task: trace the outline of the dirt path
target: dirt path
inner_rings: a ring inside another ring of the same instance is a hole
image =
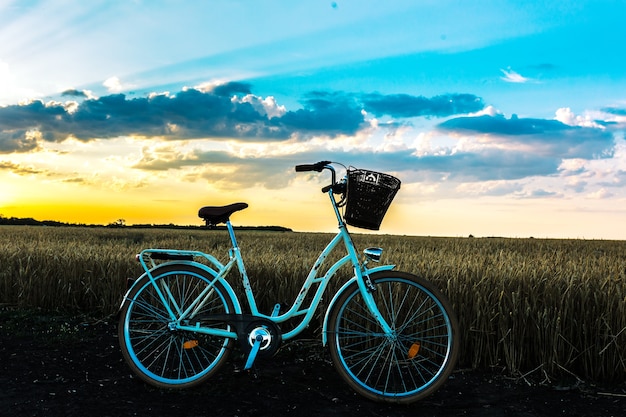
[[[151,388],[133,377],[121,357],[114,323],[62,316],[39,315],[4,308],[0,315],[0,415],[51,416],[273,416],[295,415],[302,416],[524,416],[622,416],[626,407],[626,386],[601,389],[589,386],[562,388],[535,386],[509,380],[501,376],[475,371],[457,371],[442,389],[429,398],[409,406],[392,406],[373,403],[358,396],[340,380],[329,361],[327,353],[319,349],[319,345],[304,341],[286,344],[273,360],[260,363],[254,373],[235,371],[236,356],[217,377],[200,387],[185,391],[164,391]]]

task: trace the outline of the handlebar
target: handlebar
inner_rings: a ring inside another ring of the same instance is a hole
[[[345,200],[346,186],[345,181],[339,182],[336,181],[336,173],[331,161],[322,161],[312,164],[304,164],[295,166],[295,172],[300,172],[313,171],[320,172],[326,169],[330,170],[332,175],[332,180],[331,184],[322,188],[322,193],[327,193],[332,190],[333,194],[342,194],[341,203],[340,201],[339,205]]]
[[[325,167],[327,165],[331,163],[331,161],[322,161],[312,164],[308,164],[296,165],[295,167],[295,171],[298,172],[314,171],[321,172]]]

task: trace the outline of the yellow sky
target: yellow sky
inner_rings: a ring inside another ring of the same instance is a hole
[[[150,145],[130,138],[108,139],[105,150],[99,140],[86,143],[71,140],[58,144],[43,143],[39,152],[13,155],[0,161],[6,169],[0,170],[0,215],[7,217],[28,217],[40,220],[53,220],[71,223],[108,224],[123,218],[127,224],[161,224],[200,225],[196,210],[205,205],[223,205],[241,201],[249,203],[250,207],[232,218],[234,224],[255,226],[272,225],[284,226],[297,231],[335,231],[336,223],[326,197],[319,189],[328,182],[328,174],[295,173],[292,166],[266,167],[264,175],[277,175],[264,182],[264,177],[253,178],[257,173],[230,164],[213,167],[187,167],[165,170],[152,170],[143,163],[153,158],[164,161],[189,159],[195,148],[187,149],[187,142],[157,142]],[[405,181],[378,233],[417,235],[452,236],[485,236],[625,239],[626,233],[621,226],[623,204],[588,194],[540,198],[522,198],[495,196],[471,196],[476,187],[498,187],[502,184],[474,183],[460,184],[450,192],[440,192],[446,181],[428,183]],[[277,152],[273,147],[244,146],[240,144],[233,149],[238,153]],[[352,228],[353,232],[370,233],[362,229]]]
[[[277,225],[291,228],[297,231],[334,231],[336,226],[327,197],[320,192],[320,184],[300,178],[295,179],[289,187],[275,190],[258,187],[229,192],[206,184],[181,181],[174,176],[171,181],[163,179],[138,188],[118,188],[105,183],[66,182],[34,175],[18,175],[2,172],[0,176],[0,214],[6,217],[30,217],[40,220],[54,220],[71,223],[106,224],[122,219],[128,224],[164,224],[201,225],[196,211],[203,205],[218,205],[241,201],[247,202],[250,207],[232,217],[234,225]],[[506,201],[494,198],[427,200],[410,193],[411,186],[401,190],[386,216],[379,233],[395,234],[447,236],[482,236],[579,238],[592,239],[624,239],[624,232],[620,221],[622,213],[619,208],[604,205],[602,200],[584,199],[573,200],[545,199],[540,201],[519,199]],[[354,233],[369,233],[362,229],[350,228]],[[563,230],[576,230],[575,234],[566,234]]]

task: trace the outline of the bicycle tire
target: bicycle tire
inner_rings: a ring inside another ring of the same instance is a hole
[[[158,388],[189,388],[200,384],[212,376],[225,364],[232,349],[233,339],[213,336],[195,332],[171,330],[169,326],[172,321],[166,309],[149,277],[144,273],[129,293],[122,306],[118,328],[119,340],[123,356],[134,373],[143,381]],[[197,296],[205,288],[214,280],[212,276],[201,268],[186,264],[166,264],[151,272],[155,282],[161,288],[168,288],[171,299],[177,303],[178,309],[170,302],[171,308],[175,311],[184,311]],[[232,302],[220,282],[214,282],[214,288],[194,315],[233,313],[234,309]],[[210,327],[230,330],[231,326],[226,323],[218,323],[212,322]],[[191,317],[189,323],[195,323]]]
[[[386,336],[366,306],[356,283],[347,288],[339,297],[329,313],[328,327],[330,355],[339,374],[359,394],[374,401],[407,404],[424,398],[435,392],[448,378],[456,363],[459,347],[458,338],[459,332],[458,323],[448,299],[428,281],[412,274],[394,271],[383,271],[370,275],[371,280],[376,289],[372,293],[379,310],[393,331],[393,336]]]

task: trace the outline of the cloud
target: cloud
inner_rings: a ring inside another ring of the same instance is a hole
[[[447,155],[429,155],[421,156],[413,162],[413,168],[417,168],[447,174],[446,178],[452,180],[467,181],[512,180],[535,176],[551,175],[557,172],[560,161],[555,158],[525,152],[497,149],[487,149],[477,152],[458,152]]]
[[[557,174],[560,160],[554,158],[526,153],[496,149],[490,149],[479,152],[459,152],[437,155],[415,155],[414,150],[410,149],[382,152],[353,149],[349,150],[335,149],[330,151],[323,147],[312,148],[298,152],[262,157],[246,157],[227,151],[206,151],[196,150],[186,153],[179,151],[180,147],[173,145],[152,149],[145,148],[141,159],[132,167],[140,170],[161,171],[187,169],[190,176],[196,179],[200,177],[231,185],[246,186],[262,185],[268,188],[275,188],[279,184],[286,185],[286,172],[291,172],[296,164],[314,162],[320,160],[334,160],[358,167],[373,169],[385,172],[417,172],[420,181],[435,181],[440,182],[443,177],[446,181],[469,182],[492,180],[514,180],[534,176]]]
[[[67,96],[81,98],[88,98],[88,94],[83,90],[70,89],[63,91],[60,96]]]
[[[293,131],[308,132],[330,136],[354,134],[368,125],[365,121],[359,105],[350,97],[341,93],[329,92],[311,92],[306,97],[303,103],[304,108],[294,111],[287,112],[284,116],[277,120],[277,122]]]
[[[60,142],[70,138],[86,141],[124,136],[167,138],[171,140],[209,138],[220,140],[236,140],[253,142],[282,141],[291,139],[308,140],[314,137],[334,138],[354,134],[371,126],[365,119],[363,110],[396,117],[433,116],[440,117],[484,108],[481,98],[466,94],[439,96],[430,99],[405,95],[386,96],[378,94],[358,95],[340,92],[313,91],[303,97],[301,109],[289,110],[278,104],[273,97],[260,97],[253,94],[249,83],[231,82],[184,89],[176,94],[153,94],[140,98],[129,98],[123,94],[113,94],[97,98],[89,96],[88,92],[71,89],[63,91],[64,96],[87,98],[81,102],[72,102],[71,106],[59,103],[36,101],[21,105],[13,105],[0,108],[0,152],[23,151],[35,149],[35,144],[28,140],[26,132],[37,132],[42,140]]]
[[[532,80],[530,79],[525,77],[514,71],[509,68],[508,70],[501,69],[500,71],[504,74],[504,76],[500,78],[505,82],[514,83],[526,83]]]
[[[610,181],[605,181],[599,182],[599,185],[606,187],[611,187],[624,188],[626,185],[626,171],[619,169],[611,173],[610,177]]]
[[[592,192],[587,195],[587,198],[592,199],[600,200],[603,199],[607,199],[613,197],[614,194],[610,192],[604,188],[600,188],[599,190]]]
[[[556,192],[544,190],[545,189],[538,189],[530,192],[526,197],[527,198],[538,198],[551,197],[555,197],[560,196],[560,194]]]
[[[626,108],[608,107],[602,109],[604,112],[618,116],[626,116]]]
[[[180,151],[175,145],[170,146],[162,146],[154,148],[149,148],[145,147],[142,151],[142,158],[135,164],[131,167],[138,169],[153,171],[164,171],[172,169],[178,169],[189,166],[199,166],[207,164],[217,165],[222,164],[240,163],[244,158],[238,158],[226,151],[202,151],[196,150],[186,153]]]
[[[396,117],[409,117],[424,116],[445,117],[453,115],[478,112],[484,108],[485,106],[481,98],[470,94],[454,94],[442,95],[429,98],[404,94],[384,95],[374,93],[372,94],[366,94],[361,97],[362,102],[367,111],[372,113],[377,116],[388,115]]]
[[[605,123],[599,123],[588,116],[581,116],[574,114],[570,108],[559,108],[556,112],[555,119],[565,124],[572,126],[579,126],[597,128],[602,129],[605,127]]]
[[[240,94],[251,94],[251,87],[248,83],[236,82],[229,82],[225,83],[219,83],[211,88],[205,92],[212,92],[216,95],[223,97],[229,97],[233,95]]]
[[[501,115],[483,115],[475,117],[462,117],[450,119],[438,125],[440,131],[462,134],[483,136],[483,142],[506,146],[516,145],[526,147],[536,153],[562,158],[590,158],[607,157],[611,155],[614,143],[613,135],[601,128],[581,126],[571,126],[560,121],[551,119],[519,118],[515,115],[508,119]]]
[[[3,170],[11,171],[13,173],[21,176],[28,175],[35,175],[46,174],[46,172],[32,167],[29,167],[7,161],[0,161],[0,171]]]
[[[521,185],[506,183],[532,177],[577,175],[564,161],[587,160],[612,156],[615,148],[614,136],[606,127],[588,117],[575,116],[568,108],[558,109],[556,119],[505,117],[472,94],[448,94],[429,98],[402,94],[356,93],[336,91],[312,91],[302,97],[300,108],[288,109],[271,96],[263,97],[254,94],[249,83],[209,83],[195,88],[186,88],[174,94],[166,93],[130,98],[123,94],[114,94],[96,98],[74,89],[66,90],[63,95],[82,99],[71,104],[35,101],[0,108],[0,153],[29,152],[42,148],[44,142],[62,142],[69,138],[84,142],[121,138],[125,145],[134,147],[126,155],[142,154],[131,167],[147,174],[172,171],[181,179],[210,181],[220,187],[283,187],[293,177],[293,165],[328,159],[382,171],[410,173],[411,181],[445,183],[478,183],[482,181],[502,181],[486,193],[514,193]],[[430,144],[424,148],[399,141],[396,146],[389,146],[389,142],[378,143],[384,123],[373,123],[365,117],[391,116],[395,125],[407,124],[401,118],[424,117],[453,117],[437,125],[431,140],[442,142]],[[227,149],[223,144],[214,150],[218,141],[228,141]],[[551,190],[539,184],[538,190]],[[450,137],[459,139],[451,144]],[[138,139],[126,141],[126,136]]]
[[[114,93],[118,93],[122,91],[124,88],[119,78],[114,76],[109,78],[104,81],[102,85],[106,87],[107,91]]]
[[[496,196],[501,196],[521,193],[523,190],[523,185],[516,181],[485,181],[483,182],[465,183],[461,184],[455,188],[455,191],[463,195],[467,195]]]
[[[473,117],[462,117],[454,118],[439,124],[439,128],[444,130],[462,132],[485,134],[492,134],[512,136],[543,134],[547,132],[557,132],[568,128],[568,126],[558,121],[545,119],[519,118],[515,115],[507,120],[503,115],[484,115]]]
[[[25,105],[16,105],[0,108],[0,125],[3,129],[0,134],[5,134],[18,131],[35,130],[40,132],[44,140],[53,141],[62,141],[70,137],[85,141],[100,138],[112,138],[122,136],[161,137],[174,139],[212,137],[217,138],[261,140],[267,139],[282,140],[289,138],[290,132],[279,123],[269,123],[269,118],[255,110],[251,103],[231,101],[230,97],[212,93],[203,93],[194,89],[189,89],[174,96],[158,95],[145,98],[127,99],[124,94],[111,95],[83,101],[70,112],[61,104],[45,104],[40,101],[34,101]],[[8,145],[4,143],[0,147],[6,149]]]
[[[39,149],[38,135],[31,131],[19,128],[8,130],[0,131],[0,154],[5,153],[22,153],[34,151]]]

